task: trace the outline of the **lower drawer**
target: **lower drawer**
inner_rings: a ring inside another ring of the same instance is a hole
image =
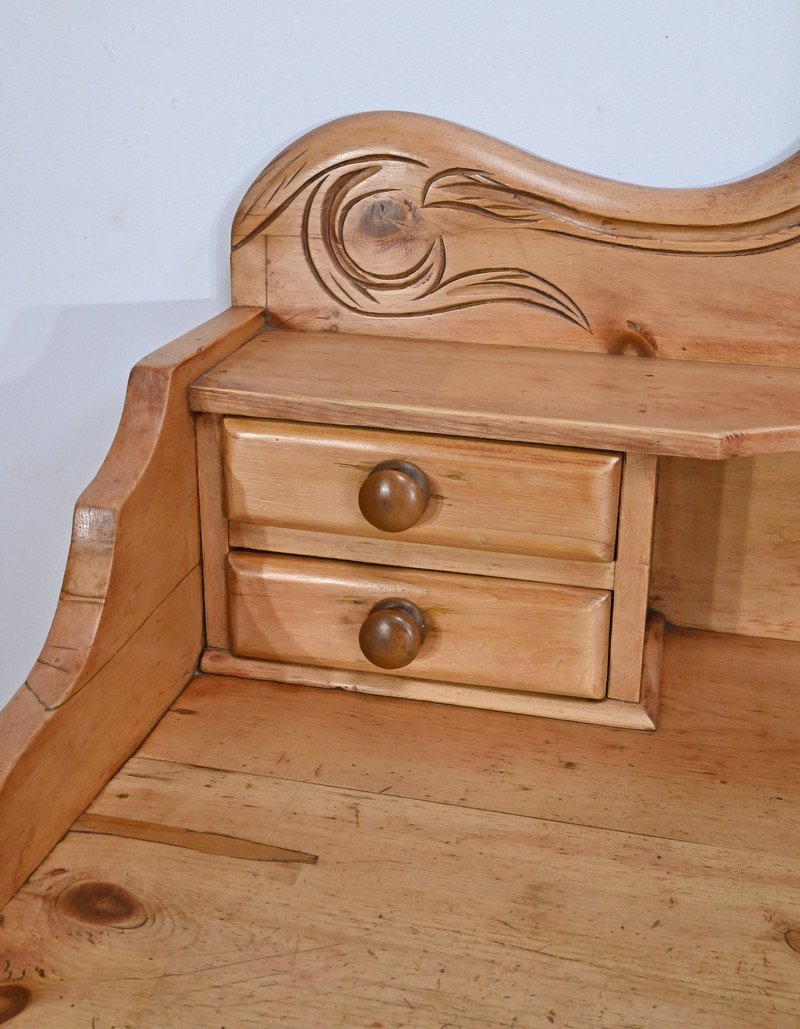
[[[390,670],[392,675],[531,692],[598,699],[605,696],[611,599],[608,591],[457,574],[402,569],[317,559],[234,551],[229,556],[229,587],[231,650],[236,656],[360,671],[381,671],[362,653],[362,647],[381,660],[396,658],[396,642],[408,663]],[[423,617],[423,626],[416,625],[417,613]],[[387,607],[373,610],[387,600]]]

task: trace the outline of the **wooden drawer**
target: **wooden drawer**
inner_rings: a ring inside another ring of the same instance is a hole
[[[614,558],[621,456],[607,452],[311,425],[226,417],[223,430],[227,515],[232,522],[386,540],[390,539],[469,550],[591,562],[611,562]],[[403,531],[384,532],[370,524],[359,508],[360,488],[376,466],[397,461],[417,467],[429,483],[430,499],[415,524]]]
[[[401,598],[423,611],[428,629],[418,655],[404,667],[393,669],[391,675],[575,697],[598,698],[605,696],[611,596],[607,591],[447,573],[409,570],[317,559],[234,551],[229,554],[230,649],[237,656],[306,665],[364,671],[380,671],[363,656],[359,644],[360,628],[376,604],[388,598]]]

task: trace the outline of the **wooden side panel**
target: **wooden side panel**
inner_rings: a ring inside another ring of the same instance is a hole
[[[76,505],[72,541],[59,605],[45,647],[28,679],[0,716],[0,906],[38,863],[112,773],[146,735],[195,670],[203,639],[197,477],[193,420],[187,402],[188,384],[255,333],[262,323],[262,311],[248,308],[228,311],[141,361],[132,374],[119,430],[105,464]]]
[[[508,553],[578,561],[610,562],[614,557],[621,456],[607,453],[343,428],[228,418],[224,420],[227,509],[231,520],[376,539],[393,539],[475,551]],[[430,483],[431,499],[419,522],[401,533],[388,534],[372,527],[359,510],[358,497],[363,482],[376,466],[389,460],[405,460],[419,467]]]
[[[800,641],[800,458],[796,455],[772,455],[719,463],[662,459],[655,531],[651,601],[673,623],[688,627]]]
[[[377,671],[359,651],[359,629],[374,605],[384,599],[401,597],[423,609],[429,622],[428,635],[417,658],[391,674],[507,689],[596,698],[605,696],[610,600],[609,592],[487,578],[242,552],[230,553],[231,650],[240,656],[369,672]]]

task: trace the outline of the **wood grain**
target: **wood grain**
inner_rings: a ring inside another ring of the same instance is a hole
[[[5,913],[10,972],[31,982],[29,1016],[40,1029],[64,1029],[104,1018],[143,1029],[226,1025],[357,1026],[462,1026],[473,1029],[525,1026],[677,1026],[789,1029],[799,1002],[796,956],[782,937],[800,916],[792,890],[798,862],[778,858],[765,867],[756,855],[485,812],[158,762],[136,762],[115,784],[130,800],[101,802],[105,810],[133,809],[154,821],[178,818],[190,826],[212,819],[228,834],[246,833],[321,852],[316,865],[245,861],[116,837],[70,834]],[[145,910],[144,924],[127,930],[82,922],[58,911],[58,899],[73,882],[93,883],[99,878],[124,889]],[[264,816],[254,828],[251,802]],[[641,969],[641,947],[647,946],[647,970]],[[135,773],[159,778],[144,785]]]
[[[637,358],[449,342],[415,342],[413,363],[408,361],[409,340],[324,333],[267,332],[255,338],[193,385],[190,398],[195,411],[395,429],[715,459],[800,449],[800,370],[680,361],[659,361]]]
[[[650,836],[752,851],[764,858],[797,856],[796,814],[800,809],[800,645],[792,642],[672,630],[665,637],[658,730],[652,733],[627,732],[556,721],[324,690],[215,677],[196,679],[144,746],[142,755],[304,781],[590,825]],[[269,723],[268,733],[253,712],[260,709]],[[225,734],[214,731],[224,717]],[[324,749],[320,742],[320,726],[324,726]],[[604,708],[607,702],[582,707]]]
[[[390,539],[470,551],[510,553],[558,560],[612,562],[614,557],[621,457],[607,453],[472,440],[246,419],[225,418],[224,425],[227,509],[233,521],[383,540]],[[432,496],[419,523],[391,536],[370,525],[359,509],[359,490],[373,468],[396,458],[411,462],[427,476]]]
[[[98,798],[85,818],[100,831],[71,833],[5,910],[4,943],[11,976],[30,984],[29,1017],[45,1029],[91,1022],[92,1017],[147,1027],[240,1024],[438,1026],[449,1022],[467,1027],[614,1025],[750,1029],[753,1025],[789,1029],[800,1001],[794,940],[800,920],[794,815],[800,801],[795,730],[786,731],[779,686],[797,671],[800,649],[788,643],[675,632],[667,644],[663,730],[649,736],[445,708],[427,709],[403,702],[202,677],[191,685],[146,744]],[[191,843],[212,831],[232,852],[206,852]],[[318,856],[317,862],[263,860],[272,850]],[[760,675],[765,697],[747,707],[753,674]],[[114,927],[120,911],[138,913],[124,930]],[[67,903],[94,894],[104,903]],[[257,846],[251,860],[236,849]]]
[[[59,604],[47,641],[29,678],[0,716],[0,905],[36,866],[76,816],[149,731],[194,672],[203,639],[198,506],[194,427],[186,396],[188,383],[255,333],[264,320],[259,309],[231,309],[141,361],[131,375],[120,427],[105,463],[76,505],[72,540]]]
[[[612,626],[609,661],[608,696],[617,700],[638,702],[640,695],[653,533],[653,522],[656,494],[658,459],[650,455],[628,454],[625,460],[621,496]]]
[[[800,640],[800,509],[800,463],[796,455],[779,455],[737,460],[712,465],[706,462],[662,460],[655,530],[651,600],[674,624],[732,633]]]
[[[358,641],[360,628],[377,601],[399,597],[416,605],[424,614],[429,629],[421,652],[411,664],[394,670],[386,686],[405,676],[447,682],[598,699],[605,695],[611,597],[608,592],[414,570],[234,551],[229,556],[230,635],[232,652],[237,656],[374,673],[375,669],[361,653]]]

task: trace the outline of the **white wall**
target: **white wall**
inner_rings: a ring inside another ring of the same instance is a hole
[[[0,5],[0,214],[2,218],[0,301],[0,705],[24,679],[43,641],[56,603],[68,544],[72,504],[101,461],[117,425],[128,369],[140,356],[228,305],[227,235],[238,200],[262,166],[292,138],[333,117],[360,110],[403,109],[430,113],[478,128],[558,162],[609,177],[646,184],[703,185],[745,176],[795,151],[800,133],[800,4],[789,0],[383,0],[290,0],[4,0]]]

